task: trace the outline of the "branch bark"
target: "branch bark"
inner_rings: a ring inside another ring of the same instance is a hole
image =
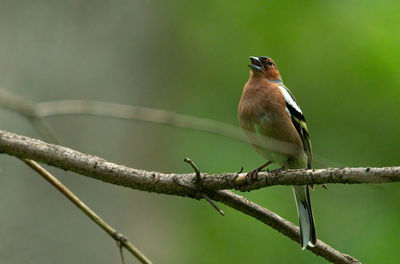
[[[109,162],[98,157],[82,153],[68,148],[0,130],[0,152],[21,158],[30,159],[66,170],[72,171],[96,179],[122,186],[144,191],[192,197],[196,197],[196,173],[185,174],[165,173],[135,169]],[[302,185],[334,183],[387,183],[400,181],[400,167],[368,168],[340,168],[287,170],[276,174],[272,172],[261,172],[258,177],[251,185],[246,182],[246,174],[229,173],[213,174],[201,173],[202,183],[205,190],[212,191],[237,188],[243,191],[247,191],[275,185]]]
[[[98,157],[81,153],[68,148],[43,142],[39,140],[26,137],[0,130],[0,152],[21,158],[30,159],[63,169],[68,170],[99,180],[118,185],[144,191],[197,198],[195,187],[196,177],[195,173],[185,174],[168,174],[135,169],[112,163]],[[270,211],[238,195],[226,190],[220,189],[239,188],[246,191],[274,185],[314,184],[331,183],[386,183],[400,181],[400,167],[389,167],[387,168],[355,168],[284,171],[277,175],[273,173],[260,173],[259,180],[250,185],[245,181],[245,174],[228,173],[218,174],[201,174],[204,191],[213,199],[253,217],[270,226],[296,242],[300,242],[300,235],[298,227]],[[334,249],[318,239],[316,247],[308,249],[334,263],[359,263],[357,260]]]
[[[222,190],[217,192],[212,198],[248,215],[255,218],[264,223],[298,243],[300,240],[300,233],[299,228],[290,222],[276,214],[250,201],[249,200],[230,191]],[[344,254],[335,249],[318,239],[315,247],[311,247],[307,246],[307,249],[333,263],[338,263],[355,264],[360,262],[354,258],[346,254]]]

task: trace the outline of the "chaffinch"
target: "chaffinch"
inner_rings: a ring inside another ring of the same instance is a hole
[[[312,156],[311,143],[304,116],[293,95],[288,88],[284,85],[276,64],[271,58],[265,57],[250,57],[251,62],[250,66],[250,76],[248,82],[245,84],[238,108],[238,114],[240,125],[243,128],[248,139],[258,153],[268,160],[265,164],[247,174],[249,178],[257,177],[257,173],[270,164],[274,163],[278,165],[283,169],[288,168],[292,169],[305,168],[311,168]],[[299,219],[302,250],[308,245],[315,246],[317,240],[310,199],[308,186],[293,186]],[[276,149],[272,150],[261,146],[270,141],[276,141],[284,143],[290,143],[293,147],[294,151],[289,152],[283,149],[280,151]]]

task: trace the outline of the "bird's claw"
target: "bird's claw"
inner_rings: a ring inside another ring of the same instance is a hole
[[[271,171],[271,174],[273,174],[273,176],[277,176],[286,168],[282,167]]]
[[[246,175],[247,181],[250,184],[252,184],[254,180],[257,180],[258,178],[258,174],[261,170],[262,172],[264,168],[272,163],[272,161],[267,161],[267,162],[258,168],[250,172]],[[268,172],[268,169],[267,170]]]
[[[247,173],[246,178],[248,183],[251,184],[258,179],[258,174],[260,171],[259,167],[258,169],[256,169]]]

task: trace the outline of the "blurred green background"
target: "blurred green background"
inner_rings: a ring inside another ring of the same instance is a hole
[[[248,77],[248,56],[270,55],[277,63],[285,83],[295,95],[307,118],[315,155],[326,158],[343,166],[386,166],[399,165],[400,67],[400,1],[253,1],[0,1],[0,87],[37,102],[64,99],[87,99],[158,108],[238,125],[237,106],[243,86]],[[137,191],[92,180],[76,174],[50,168],[53,173],[109,223],[125,235],[155,263],[326,263],[323,259],[300,249],[299,245],[254,219],[221,205],[227,216],[221,217],[206,202]],[[113,241],[44,180],[15,158],[0,154],[0,263],[120,263],[119,253]],[[247,172],[264,162],[249,145],[229,139],[200,132],[144,123],[85,116],[66,116],[46,119],[61,143],[66,146],[135,168],[168,172],[192,172],[191,168],[182,161],[187,155],[205,172],[237,171],[243,164]],[[399,184],[384,185],[329,185],[327,191],[317,187],[312,196],[318,237],[335,248],[355,257],[364,263],[400,263],[400,235]],[[243,195],[297,224],[297,217],[292,191],[290,187],[272,187]],[[25,119],[15,113],[0,109],[1,129],[37,138],[41,137]],[[126,254],[128,263],[138,263],[132,256]]]

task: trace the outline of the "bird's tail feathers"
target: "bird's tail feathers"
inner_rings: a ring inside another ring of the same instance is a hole
[[[316,245],[317,241],[314,221],[312,211],[310,199],[309,194],[309,190],[308,186],[293,186],[296,202],[299,219],[300,230],[301,238],[301,246],[304,250],[308,245],[312,247]]]

